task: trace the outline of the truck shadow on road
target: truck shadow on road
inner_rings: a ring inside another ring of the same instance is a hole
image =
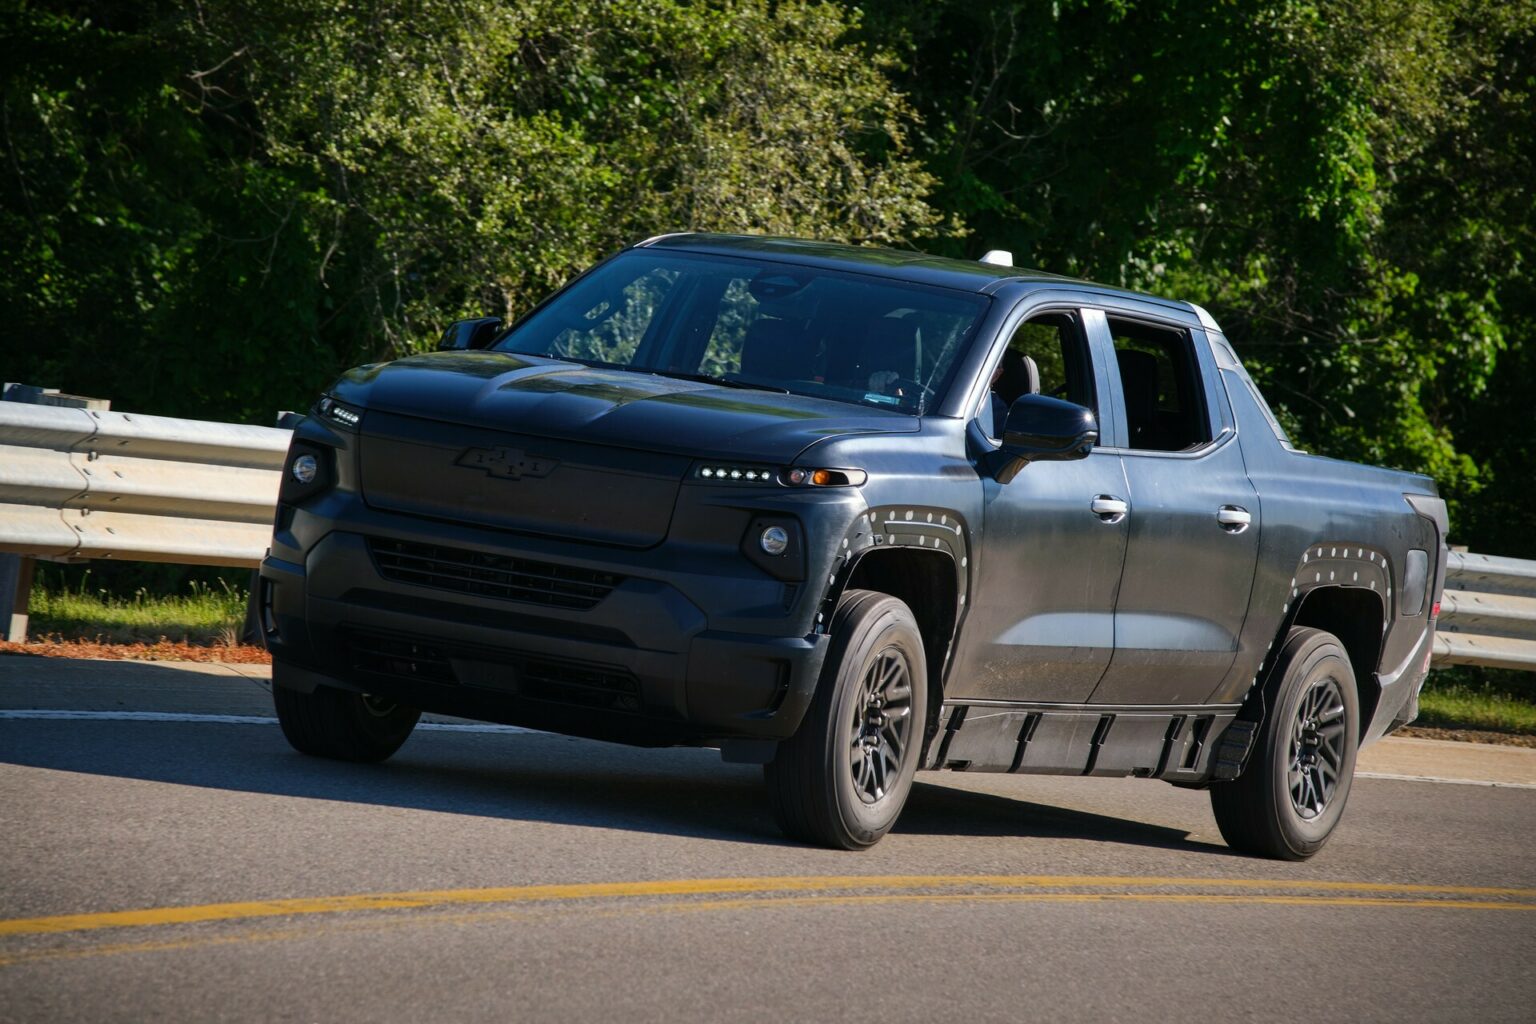
[[[552,735],[417,733],[394,759],[382,765],[355,765],[303,757],[290,749],[275,726],[113,721],[15,721],[0,723],[0,762],[66,772],[304,799],[349,802],[497,819],[621,830],[759,844],[786,844],[773,823],[757,766],[722,764],[713,751],[686,749],[646,750]],[[1226,848],[1190,839],[1183,830],[946,786],[938,774],[920,776],[895,834],[921,836],[1056,837],[1228,855]]]

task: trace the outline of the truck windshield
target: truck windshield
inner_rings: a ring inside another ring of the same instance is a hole
[[[642,249],[628,251],[601,265],[524,319],[493,347],[498,350],[817,397],[921,414],[945,391],[957,359],[988,305],[983,296],[849,273],[751,259]]]

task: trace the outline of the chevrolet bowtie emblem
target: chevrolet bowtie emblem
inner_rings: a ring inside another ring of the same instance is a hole
[[[470,448],[465,450],[456,461],[455,465],[481,470],[491,476],[512,480],[517,480],[525,477],[544,477],[559,465],[558,461],[546,457],[532,456],[522,450],[500,446],[491,448]]]

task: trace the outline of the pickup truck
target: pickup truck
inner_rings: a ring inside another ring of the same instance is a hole
[[[1429,478],[1310,455],[1293,446],[1215,321],[1201,307],[1007,266],[1007,253],[972,263],[909,252],[773,238],[685,234],[651,238],[598,264],[509,326],[488,318],[454,323],[435,352],[355,368],[333,383],[294,432],[257,597],[283,733],[301,753],[356,761],[388,758],[426,711],[640,745],[716,746],[728,762],[761,764],[777,822],[790,837],[843,849],[870,847],[893,826],[919,769],[1149,778],[1208,790],[1221,835],[1237,850],[1299,860],[1322,847],[1344,810],[1358,748],[1414,719],[1432,644],[1445,563],[1446,508]]]

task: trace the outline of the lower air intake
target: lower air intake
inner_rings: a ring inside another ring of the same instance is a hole
[[[369,537],[369,547],[381,575],[393,581],[497,599],[579,610],[592,608],[605,598],[625,577],[612,573],[447,546]]]

